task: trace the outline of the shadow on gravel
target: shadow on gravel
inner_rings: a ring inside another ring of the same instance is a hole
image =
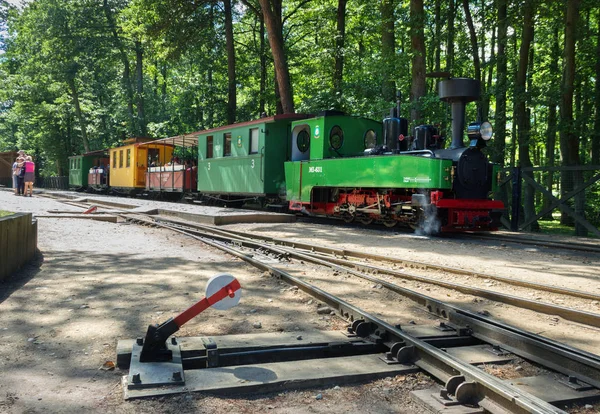
[[[36,249],[36,252],[33,258],[26,264],[11,275],[8,279],[3,282],[0,282],[0,304],[4,302],[8,298],[16,291],[20,289],[38,274],[44,261],[44,256],[40,250]]]

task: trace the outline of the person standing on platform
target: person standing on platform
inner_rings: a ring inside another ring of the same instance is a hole
[[[24,186],[25,184],[24,191],[26,197],[27,193],[27,190],[29,190],[29,196],[32,197],[33,189],[33,184],[35,180],[35,165],[33,161],[31,156],[27,156],[25,160],[24,167],[25,172],[24,175]]]
[[[24,163],[24,159],[23,157],[19,157],[18,159],[17,157],[17,188],[18,190],[17,195],[24,195],[24,180],[25,172]]]
[[[20,168],[18,167],[19,159],[18,157],[13,164],[12,167],[12,176],[14,192],[15,195],[18,195],[18,176],[20,172]]]

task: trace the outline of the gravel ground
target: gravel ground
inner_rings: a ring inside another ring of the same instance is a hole
[[[74,413],[104,411],[124,413],[137,412],[161,413],[166,412],[257,413],[266,411],[280,413],[421,412],[409,397],[408,390],[430,387],[434,383],[424,374],[398,376],[360,385],[293,391],[277,394],[224,398],[193,394],[136,401],[123,401],[120,379],[124,371],[100,369],[106,362],[116,360],[116,341],[141,336],[149,323],[161,322],[181,311],[203,296],[206,281],[216,273],[230,272],[239,279],[244,290],[241,305],[228,311],[209,310],[184,326],[179,336],[217,335],[255,332],[254,323],[260,321],[264,332],[339,329],[342,325],[338,320],[316,314],[316,304],[308,305],[309,297],[287,290],[276,280],[234,258],[200,243],[163,230],[125,224],[62,218],[39,218],[38,226],[40,257],[0,287],[0,412],[16,413],[59,412]],[[423,261],[432,261],[451,266],[600,293],[600,258],[526,248],[519,251],[512,248],[414,236],[407,232],[302,223],[288,224],[247,224],[228,227],[251,230],[277,237],[283,237]],[[529,321],[537,330],[597,352],[598,330],[583,327],[566,329],[564,321],[545,318]],[[0,190],[0,210],[45,214],[50,210],[82,212],[78,208],[40,197],[24,198]],[[348,294],[365,303],[370,299],[374,313],[386,314],[385,301],[395,299],[375,291],[369,283],[356,283]],[[121,202],[209,214],[230,214],[231,210],[120,198]],[[476,306],[490,305],[494,317],[510,317],[511,310],[483,303]],[[398,318],[411,319],[408,307],[397,306],[395,313]]]

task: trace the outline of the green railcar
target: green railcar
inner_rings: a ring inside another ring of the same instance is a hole
[[[103,169],[108,167],[108,156],[106,150],[101,150],[99,151],[95,151],[84,154],[69,157],[69,187],[76,190],[86,189],[91,185],[101,185],[100,181],[105,181],[104,185],[108,183],[105,178],[107,174]],[[93,183],[89,182],[90,176],[92,177]],[[98,180],[96,180],[96,176],[99,176]]]
[[[277,199],[285,195],[285,185],[284,162],[289,160],[290,147],[291,121],[306,118],[306,115],[292,114],[261,118],[253,121],[230,125],[203,131],[198,134],[198,191],[204,195],[225,200],[236,200],[241,201],[248,198],[259,198],[267,201]]]

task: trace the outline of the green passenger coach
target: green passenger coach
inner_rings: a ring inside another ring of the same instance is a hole
[[[69,187],[75,189],[86,189],[90,186],[96,184],[88,182],[91,175],[93,180],[96,175],[107,174],[103,171],[108,165],[108,156],[106,150],[101,150],[97,151],[94,151],[84,154],[69,157]]]
[[[269,202],[278,201],[285,193],[284,162],[290,159],[290,126],[292,121],[305,118],[307,115],[289,114],[262,118],[252,121],[225,126],[198,132],[198,191],[206,197],[235,202],[242,202],[254,198]]]

